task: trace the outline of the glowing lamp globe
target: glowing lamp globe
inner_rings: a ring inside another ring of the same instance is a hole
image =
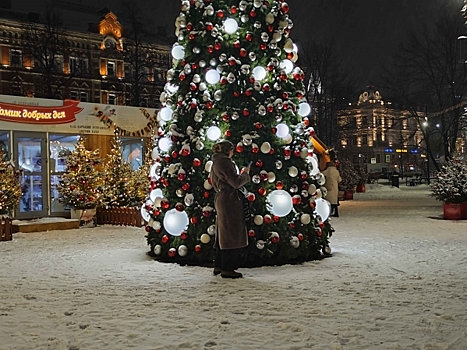
[[[177,60],[180,60],[184,58],[185,56],[185,49],[183,46],[179,45],[175,45],[172,49],[171,54],[172,52],[172,57]]]
[[[308,116],[311,112],[311,108],[309,104],[305,102],[306,103],[301,103],[299,104],[298,113],[300,116],[304,117]]]
[[[183,231],[187,229],[189,223],[188,214],[184,211],[180,212],[175,209],[171,209],[165,214],[163,222],[164,227],[166,231],[170,234],[174,236],[180,236]]]
[[[209,127],[206,133],[206,137],[207,136],[209,140],[214,141],[218,140],[221,136],[221,130],[216,126],[212,126],[210,127]]]
[[[172,142],[170,138],[166,137],[159,139],[158,145],[160,150],[166,152],[169,150],[172,144]]]
[[[281,60],[280,67],[286,74],[290,74],[293,71],[294,65],[291,60],[286,59],[282,61]]]
[[[165,107],[160,110],[160,117],[163,121],[167,121],[166,122],[171,120],[173,116],[173,110],[169,107]]]
[[[217,84],[220,80],[220,76],[219,72],[215,69],[211,69],[207,71],[205,76],[206,82],[207,82],[212,85],[215,84]]]
[[[292,211],[293,205],[292,198],[289,193],[283,190],[274,190],[268,195],[267,200],[270,204],[267,209],[274,215],[279,217],[283,217],[287,215]]]
[[[276,136],[280,137],[278,138],[283,138],[287,137],[288,134],[289,136],[289,128],[286,124],[282,123],[281,123],[277,125],[276,130],[277,128]]]
[[[327,220],[330,214],[331,210],[330,203],[326,200],[322,198],[317,198],[315,201],[315,210],[316,214],[320,216],[322,220],[323,221]]]
[[[260,81],[266,78],[266,76],[267,72],[265,68],[261,66],[258,66],[253,69],[253,74],[254,78],[258,81]]]
[[[233,34],[237,32],[238,28],[238,24],[236,20],[232,18],[228,18],[224,23],[224,31],[228,34]]]

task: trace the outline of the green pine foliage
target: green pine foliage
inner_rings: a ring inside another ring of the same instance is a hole
[[[103,178],[102,173],[98,170],[98,166],[103,163],[99,156],[99,150],[91,151],[86,149],[85,145],[86,141],[85,137],[80,137],[73,151],[65,149],[59,152],[61,157],[65,157],[66,167],[67,171],[62,176],[57,188],[60,194],[59,201],[65,205],[77,210],[84,209],[93,209],[97,207],[100,202],[102,192]]]
[[[147,241],[153,256],[162,261],[202,264],[214,260],[213,244],[215,228],[214,192],[209,180],[212,141],[206,136],[210,127],[217,126],[221,131],[221,137],[230,140],[236,147],[233,159],[240,169],[252,161],[251,182],[247,184],[252,218],[249,228],[249,245],[245,251],[243,262],[245,266],[277,265],[320,258],[330,252],[329,243],[333,230],[328,220],[322,222],[314,210],[325,177],[321,173],[313,171],[310,160],[313,147],[309,136],[314,132],[309,126],[304,110],[310,107],[305,99],[304,72],[294,64],[297,58],[290,35],[293,23],[288,14],[288,5],[281,1],[240,2],[236,0],[182,1],[181,12],[176,21],[177,48],[183,57],[175,57],[173,67],[167,73],[167,85],[160,99],[164,107],[159,115],[162,126],[160,135],[155,137],[161,155],[152,154],[160,170],[151,177],[151,193],[162,189],[162,198],[154,196],[144,204],[142,210],[147,212]],[[269,194],[275,189],[285,189],[293,199],[293,210],[284,217],[274,216],[267,208]],[[188,215],[189,224],[180,236],[173,236],[164,228],[164,219],[167,212],[175,209]],[[239,29],[229,34],[223,22],[234,19]],[[280,123],[287,125],[291,131],[287,136],[280,136]],[[218,73],[220,81],[211,83],[207,77]],[[264,78],[256,73],[264,67]],[[171,142],[170,149],[163,145]]]
[[[431,184],[431,196],[436,198],[438,200],[447,203],[459,203],[467,201],[467,162],[464,156],[455,156],[443,165],[441,170],[437,175],[437,180]]]

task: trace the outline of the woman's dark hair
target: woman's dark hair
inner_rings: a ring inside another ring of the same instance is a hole
[[[213,145],[212,149],[214,153],[224,153],[224,154],[228,155],[229,152],[234,149],[234,147],[233,143],[227,140],[223,140]]]

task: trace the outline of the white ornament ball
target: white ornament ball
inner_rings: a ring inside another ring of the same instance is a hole
[[[276,178],[276,176],[274,172],[268,172],[268,182],[271,183],[275,182]]]
[[[178,248],[178,254],[182,257],[186,256],[188,252],[188,249],[186,245],[180,245]]]
[[[259,226],[263,224],[263,220],[264,221],[262,216],[261,215],[257,215],[254,217],[254,221],[255,225]]]
[[[317,189],[315,185],[314,184],[310,184],[309,189],[308,187],[308,192],[311,196],[312,195],[316,192]]]
[[[187,213],[184,211],[180,212],[175,209],[171,209],[165,214],[163,222],[164,227],[166,231],[170,234],[174,236],[179,236],[188,227],[189,221]]]
[[[322,198],[319,198],[315,199],[315,205],[316,203],[315,210],[316,214],[320,216],[322,220],[323,221],[327,220],[330,214],[331,210],[331,208],[330,203],[326,200]]]
[[[202,234],[200,238],[200,241],[204,244],[206,244],[210,242],[211,241],[211,237],[207,234]]]
[[[293,236],[290,240],[290,245],[294,248],[298,248],[300,245],[300,241],[297,236]]]
[[[204,183],[204,188],[207,190],[211,190],[213,188],[211,184],[208,180],[205,180]]]
[[[268,203],[267,208],[273,215],[281,217],[287,216],[291,211],[293,207],[292,197],[289,193],[283,190],[274,190],[268,195],[267,200]]]
[[[206,172],[210,172],[212,167],[213,162],[210,160],[211,161],[206,162],[205,166],[205,170]]]
[[[288,171],[289,176],[291,177],[295,177],[297,176],[299,172],[297,168],[298,167],[292,166],[291,166]]]
[[[271,150],[271,146],[269,142],[263,142],[260,148],[261,152],[264,154],[269,154],[270,150]]]
[[[301,215],[300,220],[302,224],[307,225],[311,222],[311,216],[309,214],[305,213]]]
[[[216,226],[214,225],[210,225],[207,230],[207,233],[211,236],[215,235],[216,230]]]
[[[162,249],[161,245],[156,245],[154,248],[154,254],[156,255],[160,255],[162,251]]]
[[[257,249],[261,250],[264,249],[265,245],[265,242],[262,240],[258,240],[256,243],[256,245]]]

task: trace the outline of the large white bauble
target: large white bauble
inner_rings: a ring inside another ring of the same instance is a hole
[[[186,245],[180,245],[178,248],[178,254],[182,257],[186,256],[188,252],[188,249]]]
[[[209,243],[211,241],[211,237],[207,234],[202,234],[200,238],[201,242],[205,244]]]
[[[159,149],[156,147],[154,147],[151,153],[151,157],[154,161],[155,160],[159,157]]]
[[[254,78],[258,81],[260,81],[266,78],[267,72],[265,68],[261,66],[258,66],[254,68],[252,73],[253,73]]]
[[[315,210],[316,214],[320,216],[322,220],[323,221],[327,220],[329,216],[331,211],[331,207],[330,203],[326,200],[322,198],[319,198],[315,199]]]
[[[170,121],[173,117],[173,110],[169,107],[165,107],[161,109],[159,113],[160,114],[160,118],[164,121]]]
[[[280,67],[286,74],[290,74],[292,71],[294,67],[294,66],[293,62],[287,59],[285,59],[280,63]]]
[[[311,112],[311,108],[309,104],[305,102],[303,102],[299,104],[298,113],[300,116],[304,117],[308,116]]]
[[[164,217],[163,224],[166,231],[170,234],[174,236],[179,236],[188,227],[189,221],[187,213],[184,211],[181,212],[175,209],[170,209],[172,210],[167,211]]]
[[[260,215],[256,215],[254,218],[254,223],[258,226],[262,225],[264,220],[263,221],[263,217]]]
[[[275,19],[274,15],[272,13],[268,13],[266,16],[265,20],[267,24],[271,24],[274,23]]]
[[[291,195],[287,192],[283,190],[274,190],[268,195],[267,199],[268,203],[267,208],[272,214],[276,216],[283,217],[289,214],[293,208],[293,204]]]
[[[260,148],[261,152],[265,154],[268,154],[270,152],[271,148],[271,146],[269,142],[263,142]]]
[[[173,46],[171,53],[172,53],[172,57],[177,60],[180,60],[184,58],[185,56],[185,49],[182,45],[176,44],[177,45]]]
[[[276,135],[277,137],[281,138],[285,138],[289,133],[289,128],[286,124],[282,123],[281,123],[277,125],[276,130],[277,128]]]
[[[238,24],[236,20],[232,18],[229,18],[225,20],[224,25],[224,31],[228,34],[233,34],[237,32],[238,28]]]
[[[309,214],[305,213],[301,215],[300,220],[302,224],[307,225],[311,222],[311,216]]]
[[[146,207],[146,203],[143,203],[143,204],[140,210],[142,218],[145,220],[143,221],[150,222],[148,221],[152,218],[151,217],[148,211],[145,207]]]
[[[169,151],[170,147],[171,147],[172,143],[171,139],[167,137],[164,137],[159,140],[158,145],[160,150],[165,152]]]
[[[156,178],[157,181],[159,177],[159,172],[161,165],[161,164],[157,162],[153,164],[150,169],[149,176],[152,178]]]
[[[219,127],[215,126],[210,126],[207,131],[206,134],[209,140],[213,141],[217,141],[221,136],[221,131]]]
[[[150,199],[154,202],[155,202],[157,198],[163,198],[163,194],[161,189],[159,188],[155,188],[157,189],[153,189],[150,193]]]
[[[312,158],[309,159],[311,171],[311,175],[316,175],[320,172],[318,163],[316,159],[312,157]]]
[[[207,71],[205,77],[207,83],[212,84],[210,85],[217,84],[220,80],[220,76],[219,72],[215,69],[211,69]]]

